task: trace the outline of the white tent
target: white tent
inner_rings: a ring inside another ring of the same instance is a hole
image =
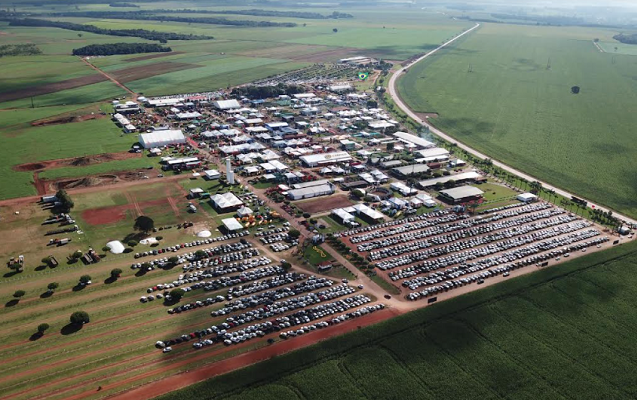
[[[139,140],[143,147],[148,149],[151,148],[161,147],[173,144],[179,144],[186,143],[186,139],[181,130],[160,130],[142,134],[139,135]]]
[[[211,236],[211,232],[207,230],[204,230],[197,233],[197,237],[202,238],[207,238]]]
[[[223,219],[222,222],[228,231],[234,231],[243,229],[243,227],[236,219],[232,218],[226,218],[228,219]]]
[[[107,246],[113,254],[120,254],[124,252],[125,248],[123,244],[119,241],[111,241],[106,244],[106,248]]]

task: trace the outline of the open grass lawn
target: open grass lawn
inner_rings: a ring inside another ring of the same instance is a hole
[[[494,183],[485,183],[478,185],[474,186],[483,191],[484,193],[483,197],[485,201],[490,202],[494,201],[507,200],[511,198],[516,196],[518,193],[513,190],[508,188],[505,186]]]
[[[32,184],[32,173],[14,171],[12,167],[25,163],[95,154],[125,151],[137,140],[131,135],[121,135],[120,129],[109,119],[100,119],[77,123],[24,128],[18,125],[5,130],[0,134],[5,145],[0,148],[0,156],[3,161],[0,167],[0,199],[32,195],[37,194]]]
[[[319,246],[315,245],[310,245],[305,248],[304,253],[304,257],[312,266],[316,266],[324,262],[329,261],[334,261],[333,257]]]
[[[637,351],[630,331],[637,326],[637,316],[631,311],[636,305],[637,244],[633,243],[609,251],[597,253],[425,308],[371,327],[365,328],[271,360],[162,396],[161,400],[206,398],[215,399],[260,399],[278,396],[309,399],[340,398],[371,399],[385,398],[432,399],[450,398],[535,399],[540,392],[544,398],[569,399],[577,392],[577,399],[596,399],[607,396],[618,399],[631,399],[637,395],[637,382],[632,372],[637,362]]]
[[[606,41],[614,32],[589,28],[540,27],[486,24],[454,46],[415,66],[398,82],[401,95],[414,110],[421,112],[437,112],[441,115],[431,122],[459,140],[495,158],[560,187],[633,216],[637,216],[637,204],[634,200],[637,195],[637,145],[631,133],[637,121],[637,114],[628,111],[637,104],[637,83],[633,57],[599,52],[592,42],[594,36]],[[571,86],[579,86],[582,90],[577,96],[571,93]]]

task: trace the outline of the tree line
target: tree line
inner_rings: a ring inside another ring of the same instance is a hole
[[[76,49],[73,49],[73,55],[80,56],[103,56],[123,54],[154,53],[152,52],[169,52],[173,50],[169,47],[165,47],[158,44],[148,43],[114,43],[110,44],[95,44]]]
[[[188,14],[186,13],[201,14],[212,14],[235,15],[268,16],[266,17],[284,17],[304,19],[340,19],[353,18],[353,15],[336,11],[331,14],[324,15],[319,13],[313,12],[291,11],[281,11],[257,9],[239,10],[215,10],[179,9],[155,9],[146,11],[149,13],[159,13],[163,14],[167,13]]]
[[[77,12],[66,12],[49,14],[50,16],[61,17],[75,17],[94,18],[115,19],[138,20],[163,21],[168,22],[190,23],[237,26],[262,27],[296,27],[297,23],[244,20],[229,20],[225,18],[217,17],[188,17],[150,14],[146,11],[125,11],[121,12],[115,11],[81,11]]]
[[[291,95],[304,92],[305,91],[303,87],[299,85],[287,85],[283,83],[280,83],[275,86],[246,86],[235,88],[232,92],[232,96],[242,97],[244,96],[251,99],[262,99],[276,97],[280,95]]]
[[[71,22],[51,21],[45,19],[27,18],[22,19],[9,19],[11,26],[26,26],[43,27],[67,29],[73,31],[88,32],[103,35],[135,37],[151,40],[158,40],[163,43],[169,40],[200,40],[213,39],[213,36],[196,35],[179,33],[167,32],[149,31],[145,29],[106,29],[91,25],[75,24]]]
[[[109,7],[118,8],[140,8],[140,6],[132,3],[119,2],[117,3],[111,3],[110,2]]]
[[[34,44],[9,44],[7,45],[0,45],[0,57],[7,56],[26,56],[37,55],[41,54],[41,50]]]
[[[13,19],[9,18],[10,24],[12,26],[47,27],[52,27],[76,31],[80,31],[106,35],[129,37],[137,37],[150,40],[157,40],[164,43],[169,40],[201,40],[214,39],[211,36],[184,34],[168,32],[151,31],[142,29],[106,29],[91,25],[78,24],[67,22],[29,18],[21,19]]]
[[[637,34],[629,34],[621,33],[614,36],[613,35],[613,39],[625,44],[637,44]]]

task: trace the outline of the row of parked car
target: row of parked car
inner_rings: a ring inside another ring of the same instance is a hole
[[[436,225],[420,231],[414,231],[382,240],[371,242],[381,250],[370,251],[369,255],[370,259],[375,260],[385,258],[399,247],[389,247],[393,245],[407,243],[412,245],[416,242],[423,242],[422,239],[428,239],[428,242],[434,244],[444,244],[464,238],[482,235],[501,229],[516,227],[526,223],[563,214],[566,212],[558,208],[551,209],[524,215],[516,217],[486,222],[476,219],[460,221],[456,223]]]
[[[566,244],[573,244],[561,249],[557,249],[525,258],[520,254],[520,259],[508,265],[500,265],[490,269],[476,273],[474,273],[480,271],[479,267],[471,267],[466,269],[466,274],[471,273],[475,274],[459,278],[465,274],[459,272],[455,272],[449,275],[449,280],[444,281],[442,284],[429,286],[424,290],[409,293],[406,298],[410,300],[417,300],[425,298],[463,286],[476,282],[480,284],[484,283],[485,279],[500,275],[509,276],[510,272],[528,265],[539,264],[553,258],[559,259],[560,254],[567,255],[576,250],[584,251],[589,247],[595,246],[600,247],[602,243],[609,241],[609,237],[597,237],[588,241],[573,243],[573,241],[586,236],[577,235],[577,237],[561,238],[553,239],[550,244],[538,247],[537,246],[531,247],[523,252],[528,254],[528,251],[541,251],[547,247],[554,246],[562,246]],[[412,283],[413,287],[423,286]]]
[[[164,349],[168,347],[195,339],[200,339],[208,335],[213,335],[211,339],[212,343],[223,342],[227,344],[239,343],[232,339],[233,337],[237,338],[241,336],[239,332],[255,332],[260,330],[266,333],[276,330],[285,329],[282,327],[289,327],[293,324],[297,325],[309,320],[305,314],[301,315],[298,313],[308,312],[302,309],[289,316],[280,317],[273,321],[257,322],[262,319],[275,316],[276,315],[262,308],[260,309],[246,312],[239,315],[227,317],[224,322],[199,331],[197,331],[182,335],[176,338],[157,342],[156,347]],[[342,310],[350,307],[349,305],[365,299],[370,300],[365,296],[357,295],[349,298],[337,301],[323,306]],[[300,296],[305,297],[305,301],[298,300],[295,302],[291,299],[284,301],[289,304],[305,304],[303,308],[315,303],[310,303],[306,296]],[[229,331],[232,329],[252,322],[256,322],[233,333]],[[334,287],[327,290],[335,294]],[[279,310],[283,312],[282,310],[288,307],[280,307]],[[230,343],[225,341],[230,340]]]
[[[414,263],[432,258],[439,257],[431,261],[440,268],[462,263],[479,258],[484,257],[528,244],[576,231],[593,225],[587,221],[577,221],[569,224],[562,225],[516,237],[510,239],[492,243],[486,246],[476,248],[464,242],[457,243],[424,251],[409,254],[391,260],[383,261],[377,264],[378,267],[385,270]],[[446,258],[441,256],[449,254]]]
[[[272,229],[265,231],[259,231],[255,233],[255,237],[261,237],[259,238],[267,237],[273,235],[282,234],[288,232],[290,228],[289,227],[289,223],[287,222],[285,223],[288,224],[278,228],[271,227],[274,229]]]
[[[446,215],[427,218],[422,218],[418,221],[396,226],[391,229],[369,232],[362,235],[351,237],[350,242],[355,243],[368,242],[356,246],[360,252],[373,250],[377,248],[381,248],[393,244],[390,240],[395,240],[397,234],[401,234],[398,238],[403,242],[420,238],[412,232],[434,226],[438,226],[456,221],[460,221],[455,225],[451,225],[446,232],[459,229],[482,225],[486,225],[499,220],[536,212],[552,208],[551,203],[535,203],[530,205],[518,208],[514,210],[508,210],[486,217],[481,216],[472,218],[464,214],[452,214],[448,212]],[[369,242],[374,239],[385,239]]]
[[[269,289],[271,289],[308,278],[305,274],[301,274],[293,272],[258,281],[255,281],[250,283],[229,288],[228,293],[228,298],[238,297],[250,295],[254,293]]]
[[[363,307],[355,311],[339,315],[331,319],[317,322],[313,324],[307,325],[295,330],[290,330],[285,332],[281,332],[279,336],[283,339],[287,339],[302,335],[318,329],[326,328],[332,325],[335,325],[345,321],[353,319],[381,310],[385,308],[384,304],[380,303],[381,304],[372,305]]]
[[[391,232],[393,229],[383,230],[385,228],[399,227],[405,224],[410,224],[429,219],[439,218],[447,216],[452,216],[457,219],[468,218],[468,216],[461,214],[454,214],[447,210],[438,210],[433,212],[412,217],[386,222],[380,224],[358,228],[342,232],[337,236],[344,237],[349,237],[351,242],[355,244],[377,238],[383,237],[384,232]]]
[[[211,312],[211,316],[215,317],[230,314],[231,312],[249,308],[254,308],[261,305],[270,306],[275,305],[275,302],[315,290],[321,289],[332,286],[334,282],[325,278],[317,278],[313,277],[304,281],[298,282],[294,285],[267,291],[245,297],[239,298],[227,303],[223,308]]]
[[[156,249],[149,251],[137,253],[134,255],[135,259],[155,255],[172,252],[175,252],[181,249],[186,248],[196,247],[217,242],[243,237],[249,234],[249,231],[240,231],[242,232],[227,234],[222,236],[197,240],[191,242],[183,243],[172,246],[165,247],[160,249]]]
[[[469,236],[467,240],[461,239],[468,236],[459,233],[454,233],[412,243],[398,246],[390,249],[382,254],[384,257],[377,256],[374,260],[382,258],[402,256],[402,254],[409,252],[411,257],[419,257],[424,254],[428,258],[465,250],[519,236],[539,230],[555,226],[569,223],[575,221],[577,217],[566,215],[546,219],[546,215],[541,215],[536,219],[541,219],[539,222],[530,216],[525,217],[518,221],[512,226],[504,229],[500,229],[495,232],[484,234],[480,236]],[[418,252],[417,250],[432,248],[430,249]],[[432,249],[433,246],[440,246]]]

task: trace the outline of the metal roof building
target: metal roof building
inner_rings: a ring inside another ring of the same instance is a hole
[[[423,148],[430,148],[435,147],[435,144],[427,140],[411,134],[404,132],[397,132],[393,134],[393,135],[400,140],[404,142],[410,143]]]
[[[241,107],[237,100],[232,99],[230,100],[220,100],[214,101],[212,102],[213,106],[219,110],[226,110],[242,108]]]
[[[321,165],[340,162],[345,162],[353,160],[349,153],[344,151],[339,151],[341,152],[321,153],[308,155],[299,157],[299,158],[306,166],[311,167],[315,167]]]
[[[482,178],[482,176],[476,172],[470,171],[471,172],[460,173],[460,174],[444,176],[439,178],[434,178],[425,180],[418,183],[421,188],[426,188],[434,186],[438,183],[445,183],[452,180],[458,182],[463,182],[471,180],[476,180]]]
[[[446,199],[454,203],[458,203],[462,202],[469,201],[481,198],[484,192],[476,187],[470,186],[463,186],[459,187],[440,191],[440,194]]]
[[[186,139],[181,130],[161,130],[159,131],[154,131],[149,133],[139,134],[139,140],[140,144],[146,149],[165,146],[173,144],[181,144],[186,143]]]

